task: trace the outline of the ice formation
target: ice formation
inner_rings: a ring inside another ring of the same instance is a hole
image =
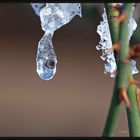
[[[41,39],[38,44],[38,49],[36,58],[37,66],[37,71],[41,79],[47,79],[47,80],[51,79],[54,75],[56,71],[56,67],[57,59],[53,48],[52,39],[53,34],[49,33],[45,33]]]
[[[45,31],[45,32],[38,44],[38,49],[36,58],[37,68],[37,72],[41,79],[45,80],[49,80],[52,79],[56,72],[56,68],[57,58],[55,52],[53,48],[52,38],[55,31],[61,27],[68,23],[77,15],[78,15],[81,17],[82,17],[81,12],[81,4],[79,3],[32,3],[31,5],[33,8],[36,14],[40,16],[42,30]]]
[[[100,56],[102,60],[106,61],[108,63],[104,64],[104,73],[110,73],[111,78],[112,77],[115,77],[115,75],[114,71],[118,70],[117,69],[116,60],[115,62],[114,52],[112,48],[112,44],[109,28],[107,17],[105,9],[104,8],[103,16],[102,14],[103,21],[100,22],[100,26],[99,24],[97,28],[97,32],[100,36],[100,40],[101,39],[99,43],[100,44],[96,46],[97,51],[98,50],[102,50],[102,56]],[[131,15],[131,17],[128,25],[129,31],[128,35],[129,41],[133,33],[137,26],[136,22],[135,21]],[[139,72],[137,68],[136,67],[136,62],[135,60],[131,60],[131,64],[132,74],[135,74]]]
[[[35,14],[39,16],[40,15],[40,11],[45,5],[45,3],[31,3],[31,5],[35,12]]]

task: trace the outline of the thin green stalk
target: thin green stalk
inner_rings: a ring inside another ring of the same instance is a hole
[[[105,136],[113,136],[114,134],[115,128],[118,118],[118,117],[120,113],[120,104],[118,102],[118,96],[117,92],[118,86],[118,75],[115,80],[114,90],[113,93],[111,102],[107,118],[104,128],[103,133],[102,135]],[[109,26],[111,36],[112,44],[114,44],[118,42],[119,40],[119,25],[117,24],[116,23],[117,18],[113,18],[111,19],[109,18],[115,16],[115,17],[119,16],[119,12],[112,6],[111,5],[110,3],[105,3],[105,7],[107,15]]]
[[[112,98],[108,114],[107,118],[103,132],[102,136],[109,137],[109,136],[113,136],[115,131],[116,126],[119,114],[120,114],[120,106],[121,106],[118,102],[118,93],[117,91],[118,87],[118,83],[117,81],[118,77],[116,77],[115,85]]]
[[[112,43],[113,44],[117,43],[119,40],[119,26],[116,21],[117,21],[118,18],[117,18],[119,15],[119,11],[112,6],[111,3],[105,3],[104,6],[105,4],[105,8],[108,20],[110,31],[110,32]],[[114,50],[115,57],[117,60],[117,54]],[[113,18],[114,16],[116,18]],[[112,18],[110,18],[111,16]]]
[[[124,87],[123,88],[127,89],[128,85],[128,73],[130,66],[130,61],[126,62],[126,60],[129,54],[129,49],[128,42],[129,44],[128,35],[128,25],[132,9],[132,3],[125,3],[123,7],[123,11],[122,13],[126,16],[124,20],[120,25],[119,40],[120,45],[120,49],[118,59],[119,59],[118,62],[117,68],[118,67],[119,78],[118,80],[119,86],[118,88]]]
[[[111,4],[105,4],[105,6],[107,13],[109,24],[112,41],[112,44],[116,43],[118,41],[120,44],[120,50],[118,54],[117,55],[117,66],[118,72],[115,82],[114,90],[110,107],[107,118],[103,133],[103,136],[113,136],[119,113],[120,113],[120,105],[118,101],[118,96],[119,94],[118,89],[122,88],[127,90],[128,87],[128,94],[131,104],[131,110],[129,109],[127,109],[128,119],[130,134],[132,136],[140,136],[139,134],[140,126],[140,121],[138,109],[136,102],[135,90],[134,85],[128,86],[128,73],[132,80],[132,73],[130,76],[129,72],[131,71],[130,68],[130,61],[127,62],[125,61],[128,56],[129,51],[128,42],[129,44],[128,37],[128,25],[131,13],[132,7],[133,6],[132,3],[125,3],[123,7],[123,12],[126,16],[125,20],[120,24],[120,28],[118,32],[117,33],[119,32],[119,35],[115,33],[117,32],[112,30],[117,29],[112,27],[115,27],[115,24],[113,20],[112,22],[110,18],[109,18],[113,12],[113,7],[111,7]],[[118,35],[117,36],[117,37],[114,36]]]
[[[112,42],[112,44],[118,42],[119,38],[119,26],[116,22],[118,18],[117,18],[119,15],[119,11],[112,6],[111,3],[105,3],[104,6],[105,4],[105,8],[108,20],[110,31]]]
[[[129,132],[130,136],[140,136],[140,117],[136,96],[136,86],[134,85],[129,85],[128,88],[128,95],[130,102],[131,105],[130,110],[128,107],[127,110],[128,124],[129,128]],[[124,59],[124,57],[128,56],[129,50],[128,43],[128,24],[130,17],[132,9],[132,3],[130,4],[125,4],[124,10],[123,12],[127,15],[125,20],[120,26],[120,42],[122,50],[120,52],[120,59]],[[123,83],[125,83],[124,80],[126,81],[127,79],[129,80],[133,80],[133,76],[131,71],[130,62],[127,64],[123,64],[123,68],[126,73],[122,71],[123,72],[119,75],[123,78],[120,78],[120,86],[123,86]],[[121,74],[123,75],[122,77]],[[125,78],[124,76],[125,74]],[[128,78],[127,77],[128,75]],[[123,79],[124,78],[126,79]]]
[[[136,96],[136,86],[134,85],[130,85],[128,88],[128,96],[130,100],[131,106],[131,108],[129,109],[127,109],[128,127],[129,125],[129,135],[133,137],[140,137],[140,113],[138,107]],[[129,72],[129,79],[132,80],[133,80],[133,76],[131,72],[131,69]]]

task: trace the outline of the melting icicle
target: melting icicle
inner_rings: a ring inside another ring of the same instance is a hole
[[[104,73],[110,73],[111,75],[109,76],[114,77],[115,77],[115,74],[112,72],[116,71],[117,67],[114,55],[114,52],[112,48],[112,44],[109,28],[107,17],[105,9],[104,8],[104,12],[102,16],[103,20],[103,21],[100,22],[100,26],[99,24],[97,28],[97,32],[100,36],[100,40],[101,39],[99,43],[100,44],[96,46],[97,51],[98,50],[102,50],[102,54],[101,58],[102,60],[106,60],[108,62],[105,64],[105,68]],[[131,15],[131,17],[128,25],[129,31],[128,35],[129,41],[133,33],[137,26],[136,22],[135,21]],[[136,67],[136,62],[135,60],[131,60],[131,64],[132,74],[135,74],[139,72]],[[133,9],[134,11],[134,8]]]
[[[36,59],[37,65],[37,71],[41,79],[48,80],[52,79],[56,72],[56,67],[57,59],[53,48],[52,39],[52,35],[54,34],[46,33],[45,33],[39,42],[38,47],[37,55]]]
[[[33,9],[34,9],[36,14],[40,16],[42,30],[46,32],[45,33],[43,37],[41,39],[38,45],[38,49],[36,58],[37,66],[37,72],[41,79],[45,80],[49,80],[52,79],[56,72],[56,67],[57,59],[53,48],[52,39],[54,32],[61,27],[68,23],[77,15],[82,16],[81,13],[81,4],[79,3],[46,3],[45,5],[40,3],[41,4],[37,3],[39,4],[35,5],[32,4]]]

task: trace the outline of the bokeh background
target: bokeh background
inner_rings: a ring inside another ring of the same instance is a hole
[[[114,81],[115,80],[103,74],[104,68],[104,62],[100,59],[101,51],[96,51],[96,46],[100,39],[96,31],[97,26],[102,19],[101,16],[104,7],[102,3],[83,3],[82,8],[83,18],[76,16],[71,22],[55,32],[53,42],[58,59],[57,70],[56,74],[52,80],[48,81],[44,81],[40,79],[36,72],[36,63],[35,61],[38,42],[43,34],[40,24],[40,19],[35,14],[29,3],[14,3],[8,4],[0,3],[0,81],[0,136],[93,136],[101,136],[106,118],[112,95]],[[128,136],[127,120],[125,106],[126,105],[122,104],[122,109],[117,126],[116,132],[116,136]],[[132,43],[138,43],[140,39],[139,35],[139,25],[131,40]],[[139,4],[137,4],[134,14],[135,19],[139,24]],[[137,65],[140,70],[140,60],[137,58]],[[137,80],[140,79],[140,73],[134,76]]]

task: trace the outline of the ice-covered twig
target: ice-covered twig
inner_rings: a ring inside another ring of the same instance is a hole
[[[105,9],[104,8],[104,12],[102,16],[103,20],[103,21],[100,22],[100,26],[99,24],[97,28],[97,32],[100,36],[100,40],[101,39],[99,43],[100,44],[96,46],[97,51],[98,50],[102,50],[102,54],[101,59],[105,61],[105,59],[107,63],[105,65],[104,73],[110,73],[111,78],[112,77],[115,77],[114,71],[118,70],[117,69],[116,61],[114,55],[114,51],[113,51],[111,38],[109,28],[107,17]],[[137,26],[136,22],[135,21],[131,15],[131,17],[129,21],[128,27],[129,31],[128,37],[129,39],[128,38],[129,41],[131,37]],[[132,60],[131,63],[131,69],[133,74],[134,74],[138,73],[138,69],[136,68],[136,64],[135,60]]]
[[[128,3],[124,3],[123,5],[123,9],[120,13],[125,15],[125,17],[121,23],[119,25],[117,22],[120,17],[118,12],[116,19],[109,18],[113,15],[115,17],[118,10],[115,8],[109,3],[105,3],[105,7],[107,12],[108,22],[109,20],[109,26],[111,34],[112,44],[119,43],[120,48],[116,56],[117,62],[117,66],[118,72],[115,81],[114,89],[110,106],[108,114],[103,132],[103,136],[113,136],[114,134],[115,127],[117,122],[120,111],[120,104],[123,100],[125,102],[127,109],[127,111],[129,131],[130,136],[140,136],[140,119],[137,101],[136,98],[136,85],[134,84],[130,84],[129,81],[134,81],[132,73],[132,67],[135,67],[135,61],[128,59],[129,53],[129,42],[131,34],[129,27],[130,21],[132,14],[133,8],[133,4]]]

